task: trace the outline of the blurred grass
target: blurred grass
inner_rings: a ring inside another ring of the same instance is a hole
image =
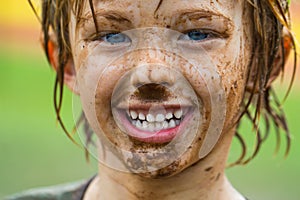
[[[25,189],[61,183],[89,177],[96,173],[95,164],[86,164],[82,151],[68,140],[59,127],[55,126],[55,116],[52,104],[52,93],[54,77],[54,73],[50,70],[42,52],[19,52],[10,46],[1,45],[0,52],[0,64],[1,68],[0,79],[0,125],[0,198],[5,195],[20,191]],[[294,135],[292,148],[289,156],[285,161],[282,150],[277,157],[272,156],[275,145],[273,135],[266,143],[257,158],[248,165],[243,167],[235,167],[227,170],[230,179],[235,187],[250,199],[257,200],[299,200],[300,192],[298,183],[300,164],[298,157],[300,142],[297,133],[300,129],[298,113],[300,113],[298,87],[297,84],[285,105],[291,131]],[[65,119],[69,127],[73,122],[71,111],[71,93],[66,91],[64,106]],[[239,154],[239,147],[235,140],[229,160],[234,160]],[[245,132],[246,138],[253,138],[249,128],[244,127],[241,132]]]
[[[42,53],[29,53],[23,52],[23,54],[13,49],[0,47],[0,53],[0,123],[0,157],[1,161],[0,168],[0,198],[5,195],[26,189],[45,185],[49,185],[89,177],[96,173],[94,165],[87,165],[82,151],[68,140],[59,127],[56,127],[54,111],[52,104],[52,89],[54,79],[54,75],[48,66]],[[70,93],[66,92],[66,104],[64,105],[66,113],[71,113],[70,101],[71,102]],[[72,114],[66,120],[68,124],[72,124]]]
[[[246,166],[239,166],[227,169],[227,174],[232,183],[239,191],[250,199],[257,200],[281,200],[285,199],[290,200],[299,200],[300,198],[299,182],[300,174],[299,170],[300,168],[299,152],[300,148],[299,133],[300,127],[299,118],[300,108],[299,103],[300,101],[299,86],[298,80],[292,92],[287,101],[283,106],[286,114],[291,134],[292,134],[292,144],[290,152],[287,158],[285,158],[286,142],[284,134],[281,135],[281,143],[279,152],[275,155],[276,143],[276,138],[274,128],[269,137],[263,145],[257,157]],[[249,145],[249,151],[253,150],[253,143],[248,141],[253,141],[253,134],[251,126],[242,126],[240,130]],[[235,139],[230,153],[229,160],[234,161],[240,154],[240,147],[236,139]],[[282,97],[284,93],[282,87],[277,86]]]

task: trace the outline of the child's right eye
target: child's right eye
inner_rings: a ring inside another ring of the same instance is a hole
[[[112,45],[122,43],[130,43],[131,41],[131,39],[126,35],[122,33],[109,33],[99,38],[102,41],[110,43]]]

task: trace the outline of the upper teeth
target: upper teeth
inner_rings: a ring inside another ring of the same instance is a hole
[[[143,113],[139,113],[139,115],[138,116],[140,120],[145,120],[145,115]]]
[[[171,119],[173,116],[173,114],[169,112],[169,113],[166,114],[166,119]]]
[[[155,120],[154,116],[151,114],[147,114],[147,121],[150,122],[154,122]],[[141,117],[140,119],[142,120]]]
[[[136,119],[138,116],[138,114],[134,111],[130,111],[130,115],[132,119]]]
[[[174,114],[174,116],[178,119],[182,117],[182,110],[176,110]]]
[[[170,112],[166,113],[168,114],[159,113],[155,115],[156,114],[147,113],[149,114],[144,114],[143,112],[131,111],[129,112],[130,118],[134,120],[134,119],[145,120],[149,122],[162,122],[166,120],[169,120],[175,117],[177,119],[181,119],[183,115],[183,113],[181,109],[177,109],[179,110],[175,110],[174,113]]]
[[[166,117],[162,114],[157,114],[155,119],[156,119],[157,122],[163,122],[164,121]]]
[[[148,131],[155,131],[163,129],[173,128],[180,124],[181,120],[183,117],[183,112],[181,109],[177,109],[177,110],[165,112],[159,113],[154,114],[152,113],[146,113],[143,111],[137,111],[131,110],[128,114],[131,119],[133,125],[140,129]]]

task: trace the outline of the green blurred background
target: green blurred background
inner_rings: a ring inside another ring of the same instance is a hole
[[[53,105],[53,92],[54,74],[48,65],[39,43],[39,25],[28,5],[26,0],[1,1],[0,14],[0,125],[0,200],[6,195],[31,188],[52,185],[90,177],[96,173],[96,161],[86,164],[83,151],[70,142],[56,123]],[[288,158],[284,159],[284,139],[282,145],[282,149],[277,156],[274,156],[275,142],[275,137],[271,136],[262,149],[260,154],[249,165],[229,168],[227,173],[234,186],[251,200],[300,200],[300,161],[299,157],[300,141],[300,125],[298,116],[300,112],[300,84],[297,73],[296,82],[288,100],[284,105],[293,138],[291,152]],[[70,129],[73,123],[70,92],[66,91],[63,114]],[[294,20],[294,29],[296,36],[300,34],[300,3],[292,0],[292,16]],[[289,66],[285,80],[282,84],[276,83],[279,93],[283,95],[287,85],[291,67]],[[239,146],[235,139],[230,157],[231,162],[238,156],[240,151]],[[243,127],[241,131],[246,138],[253,141],[253,134],[250,127]]]

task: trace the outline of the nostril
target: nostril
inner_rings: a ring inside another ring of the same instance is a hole
[[[143,86],[144,85],[146,84],[144,83],[138,82],[140,83],[135,83],[134,86],[135,88],[139,88]]]
[[[167,87],[167,86],[171,86],[172,85],[168,82],[164,81],[159,83],[162,84],[160,85]]]
[[[166,83],[162,84],[151,83],[142,85],[135,91],[134,95],[138,98],[145,100],[154,101],[166,101],[170,95],[170,93],[167,87],[163,85],[169,83],[165,82]]]

